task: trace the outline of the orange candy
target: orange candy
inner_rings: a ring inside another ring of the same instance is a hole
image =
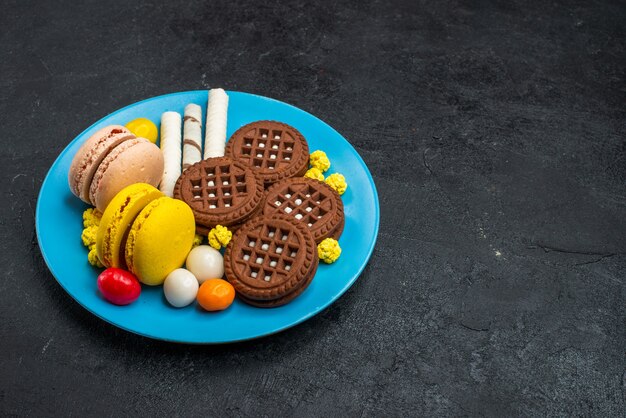
[[[227,281],[220,279],[207,279],[200,287],[198,291],[197,298],[198,303],[207,311],[219,311],[228,308],[233,302],[235,295],[235,291],[232,285]]]

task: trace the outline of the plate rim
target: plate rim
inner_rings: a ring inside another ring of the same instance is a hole
[[[380,222],[380,205],[376,185],[368,166],[354,147],[346,138],[333,127],[318,117],[294,105],[273,98],[251,93],[232,90],[226,90],[227,93],[234,93],[252,96],[263,100],[267,100],[288,106],[313,118],[320,122],[343,139],[365,169],[365,173],[372,187],[374,206],[375,224],[373,230],[373,239],[369,247],[364,261],[352,278],[342,287],[338,293],[315,309],[309,312],[298,319],[271,331],[243,338],[220,341],[184,341],[157,336],[128,328],[101,315],[84,304],[69,291],[58,277],[50,262],[47,255],[42,249],[40,233],[40,214],[42,210],[41,203],[42,192],[53,174],[52,169],[68,151],[75,142],[88,131],[103,121],[132,107],[152,101],[185,94],[206,92],[208,95],[208,90],[198,89],[162,94],[131,103],[104,116],[91,124],[72,139],[63,149],[51,164],[41,185],[37,197],[35,216],[35,228],[38,246],[47,268],[66,294],[83,308],[96,317],[107,322],[111,325],[133,334],[159,341],[164,341],[172,343],[196,345],[217,345],[238,343],[270,336],[294,327],[325,310],[343,296],[348,289],[353,286],[369,263],[378,238]]]

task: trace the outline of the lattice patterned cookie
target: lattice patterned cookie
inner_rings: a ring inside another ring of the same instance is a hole
[[[277,182],[267,190],[265,201],[262,207],[264,216],[273,216],[277,214],[283,214],[292,217],[296,221],[308,227],[317,243],[328,237],[338,239],[343,230],[345,220],[342,200],[336,191],[326,184],[314,179],[303,177],[296,177]]]
[[[259,121],[245,125],[232,135],[226,146],[226,155],[247,165],[262,179],[266,187],[285,178],[304,175],[308,167],[309,151],[308,145],[305,139],[298,130],[284,123],[272,121]]]
[[[191,166],[179,177],[174,189],[174,197],[187,203],[193,211],[199,233],[205,233],[217,224],[226,226],[232,229],[247,220],[259,210],[263,195],[263,186],[261,180],[247,167],[241,163],[226,157],[206,159]]]
[[[316,272],[319,261],[315,242],[312,235],[306,226],[295,222],[289,217],[281,215],[271,218],[257,217],[244,224],[235,234],[224,255],[224,263],[226,276],[243,300],[256,306],[269,307],[282,305],[297,297],[309,284]]]

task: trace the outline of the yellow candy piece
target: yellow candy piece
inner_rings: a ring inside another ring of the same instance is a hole
[[[320,150],[317,150],[310,154],[310,165],[315,168],[319,169],[321,172],[325,172],[329,169],[331,164],[325,152]]]
[[[321,181],[324,181],[324,175],[323,175],[321,170],[317,168],[314,167],[310,169],[303,176]]]
[[[90,248],[96,243],[96,238],[98,230],[98,226],[96,225],[91,225],[93,226],[86,227],[83,231],[81,237],[84,246]]]
[[[153,143],[156,143],[158,136],[158,130],[155,124],[151,120],[144,118],[139,118],[129,122],[125,125],[132,133],[138,137],[142,137],[147,139]]]
[[[337,191],[340,196],[346,191],[347,187],[347,183],[344,176],[338,173],[334,173],[327,177],[325,181],[328,185]]]
[[[83,225],[85,229],[92,226],[99,226],[100,221],[102,216],[101,212],[94,208],[89,208],[84,211],[82,216],[83,218]]]
[[[88,261],[92,266],[100,268],[104,267],[97,255],[97,252],[95,246],[92,246],[91,249],[88,254]]]
[[[204,239],[202,235],[196,233],[192,244],[192,249],[202,244],[203,240]]]
[[[211,229],[208,235],[208,241],[210,246],[219,251],[222,247],[226,247],[232,238],[232,232],[225,227],[220,225],[215,226],[217,227]]]
[[[338,243],[335,239],[329,238],[325,238],[318,246],[318,255],[320,260],[328,264],[335,262],[340,256],[342,251]]]

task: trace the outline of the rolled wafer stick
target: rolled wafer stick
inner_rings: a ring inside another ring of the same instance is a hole
[[[208,99],[206,123],[206,129],[204,147],[204,158],[224,156],[226,138],[227,118],[228,102],[229,98],[223,89],[210,89]]]
[[[189,104],[185,107],[184,116],[183,147],[183,152],[182,171],[184,171],[193,164],[202,160],[202,111],[201,107],[195,104]]]
[[[162,179],[159,188],[167,196],[172,197],[174,186],[181,173],[181,158],[182,154],[181,145],[181,114],[169,111],[162,114],[161,119],[161,142],[160,144],[164,159],[164,170]]]

